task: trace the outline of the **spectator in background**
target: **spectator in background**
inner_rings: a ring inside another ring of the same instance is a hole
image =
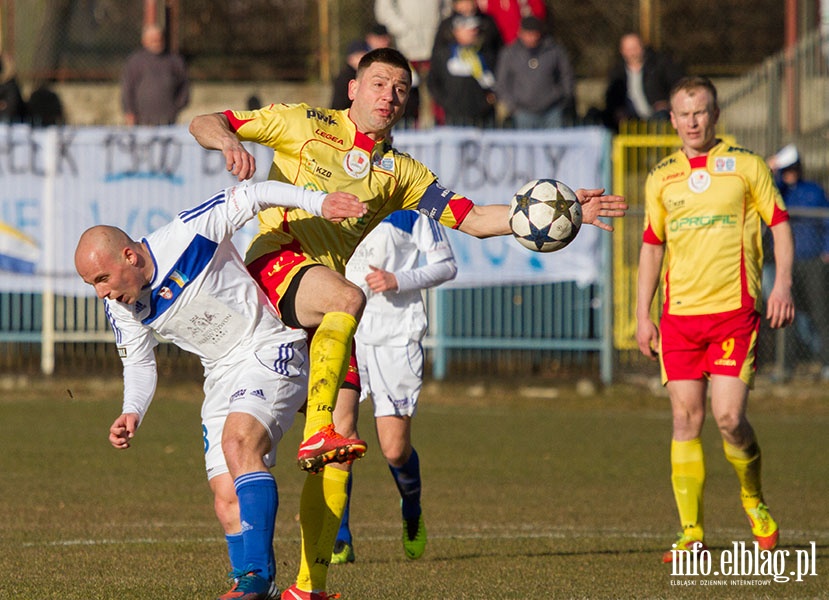
[[[486,55],[497,56],[503,46],[503,41],[495,20],[489,15],[481,11],[474,0],[452,0],[451,5],[452,9],[450,14],[440,22],[433,45],[432,54],[439,49],[456,44],[454,21],[456,17],[476,17],[478,24],[478,34],[477,43],[481,51]]]
[[[410,62],[413,72],[413,89],[416,93],[414,97],[410,96],[404,120],[412,119],[416,123],[424,123],[425,117],[432,118],[432,101],[426,87],[418,84],[427,80],[430,67],[431,54],[438,26],[441,20],[441,9],[446,0],[375,0],[375,18],[388,29],[394,40],[394,47],[401,51]]]
[[[545,23],[547,18],[547,10],[544,0],[478,0],[478,5],[483,12],[492,16],[497,25],[504,44],[511,44],[517,39],[521,21],[524,17],[533,16]]]
[[[332,98],[330,104],[331,108],[339,110],[350,108],[351,102],[348,96],[348,90],[349,82],[356,77],[357,67],[361,59],[369,49],[367,43],[363,40],[354,40],[347,46],[346,53],[345,62],[333,81],[332,86]]]
[[[49,85],[44,83],[30,94],[27,104],[27,116],[26,120],[34,127],[42,127],[65,124],[65,116],[62,101],[56,92],[52,90]]]
[[[373,25],[362,40],[354,40],[348,45],[344,64],[332,83],[332,98],[330,106],[335,109],[340,110],[349,108],[351,104],[348,94],[349,82],[356,77],[357,67],[361,58],[369,51],[378,48],[385,48],[391,46],[391,37],[385,25]]]
[[[477,29],[476,44],[482,57],[488,57],[491,62],[487,65],[490,70],[494,70],[496,61],[503,44],[497,25],[491,16],[482,12],[474,0],[452,0],[450,14],[440,22],[433,45],[430,74],[435,67],[435,56],[439,55],[443,59],[451,54],[452,48],[457,45],[457,41],[454,23],[457,17],[477,17]],[[436,97],[430,81],[428,88],[432,95],[434,101],[433,110],[436,124],[444,124],[446,120],[445,108]],[[445,64],[441,68],[445,72]]]
[[[496,68],[496,89],[498,100],[504,104],[508,113],[512,115],[515,127],[521,129],[560,128],[568,121],[572,122],[575,92],[575,78],[567,50],[544,30],[544,24],[535,16],[527,16],[522,19],[516,40],[501,51]],[[565,112],[570,113],[565,120]]]
[[[26,106],[21,93],[16,77],[16,71],[13,60],[7,55],[0,53],[0,123],[20,123],[24,121],[26,113]]]
[[[672,87],[683,75],[683,70],[666,55],[644,46],[641,37],[635,33],[627,33],[621,37],[619,47],[620,56],[618,62],[610,71],[605,96],[606,106],[604,120],[607,127],[618,131],[619,123],[624,120],[658,120],[667,121],[669,117],[669,94]]]
[[[386,26],[381,24],[374,24],[369,29],[365,36],[365,41],[369,50],[392,47],[392,38]]]
[[[122,104],[126,125],[170,125],[175,123],[179,113],[189,103],[189,82],[183,58],[179,55],[166,52],[163,30],[155,24],[144,25],[141,40],[142,48],[130,55],[125,66],[122,79]]]
[[[448,43],[436,43],[432,56],[428,85],[433,98],[443,111],[443,124],[458,126],[492,126],[495,122],[495,77],[493,72],[497,57],[494,46],[485,40],[485,22],[481,15],[456,14],[448,19],[452,40]]]
[[[786,348],[784,364],[784,379],[795,366],[798,347],[797,336],[804,340],[808,354],[814,354],[821,362],[821,379],[829,382],[829,304],[827,300],[827,280],[829,274],[829,201],[823,188],[815,182],[804,180],[801,158],[795,145],[790,144],[766,161],[775,175],[775,182],[791,215],[790,221],[794,237],[796,241],[792,279],[794,301],[798,309],[794,327],[786,329]],[[797,215],[798,209],[821,209],[827,213],[822,215]]]

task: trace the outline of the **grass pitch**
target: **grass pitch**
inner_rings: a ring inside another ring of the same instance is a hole
[[[426,385],[413,431],[424,477],[423,502],[430,543],[422,560],[408,562],[402,553],[398,495],[375,442],[369,406],[364,408],[360,424],[370,452],[356,467],[352,515],[357,563],[330,568],[329,591],[340,592],[344,600],[424,599],[645,598],[829,598],[829,464],[826,459],[829,394],[821,390],[761,387],[752,395],[750,415],[762,445],[766,498],[781,526],[781,549],[790,551],[786,571],[793,570],[796,550],[813,554],[815,575],[783,583],[766,575],[677,577],[659,560],[679,528],[669,480],[670,413],[667,399],[653,395],[643,386],[618,385],[590,395],[578,394],[575,386],[505,381],[476,385],[460,382]],[[201,392],[199,382],[170,382],[163,382],[130,451],[115,451],[107,441],[108,427],[120,409],[120,381],[87,379],[8,382],[0,396],[0,540],[0,599],[63,600],[212,599],[227,590],[225,545],[204,475],[199,415]],[[707,460],[706,530],[715,565],[734,542],[750,542],[750,531],[739,504],[737,482],[709,416],[703,439]],[[280,491],[276,544],[280,588],[293,582],[299,553],[298,499],[304,476],[293,462],[302,427],[295,426],[281,446],[275,471]]]

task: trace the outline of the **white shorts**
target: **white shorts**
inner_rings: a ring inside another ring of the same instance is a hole
[[[414,416],[422,384],[424,356],[422,346],[419,342],[412,341],[406,346],[376,346],[356,343],[356,356],[360,375],[361,393],[360,402],[370,395],[374,405],[374,416]]]
[[[204,443],[205,463],[208,480],[220,474],[228,472],[221,444],[223,427],[229,413],[238,412],[252,415],[266,428],[271,440],[271,451],[262,458],[269,468],[275,465],[277,444],[292,424],[297,413],[305,403],[307,392],[307,346],[304,339],[251,353],[245,358],[232,364],[209,373],[204,384],[205,398],[202,408],[202,427]]]

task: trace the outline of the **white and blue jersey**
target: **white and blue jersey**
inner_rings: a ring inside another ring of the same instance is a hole
[[[307,384],[307,352],[304,331],[286,328],[264,293],[249,274],[230,237],[261,209],[276,205],[291,206],[320,202],[324,195],[275,182],[235,186],[222,191],[200,205],[180,213],[176,219],[141,239],[154,264],[154,276],[135,303],[129,305],[110,299],[103,299],[124,367],[124,413],[146,414],[155,390],[155,334],[200,357],[205,371],[205,398],[202,413],[209,478],[227,470],[220,450],[221,430],[227,413],[237,411],[254,415],[270,432],[274,447],[304,402]],[[265,459],[272,465],[272,456]]]

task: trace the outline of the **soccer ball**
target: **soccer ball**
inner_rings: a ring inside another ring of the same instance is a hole
[[[520,244],[531,250],[541,252],[552,252],[564,248],[576,237],[582,222],[582,211],[581,206],[573,190],[561,182],[553,179],[537,179],[527,183],[516,192],[510,203],[510,226],[514,236]]]

